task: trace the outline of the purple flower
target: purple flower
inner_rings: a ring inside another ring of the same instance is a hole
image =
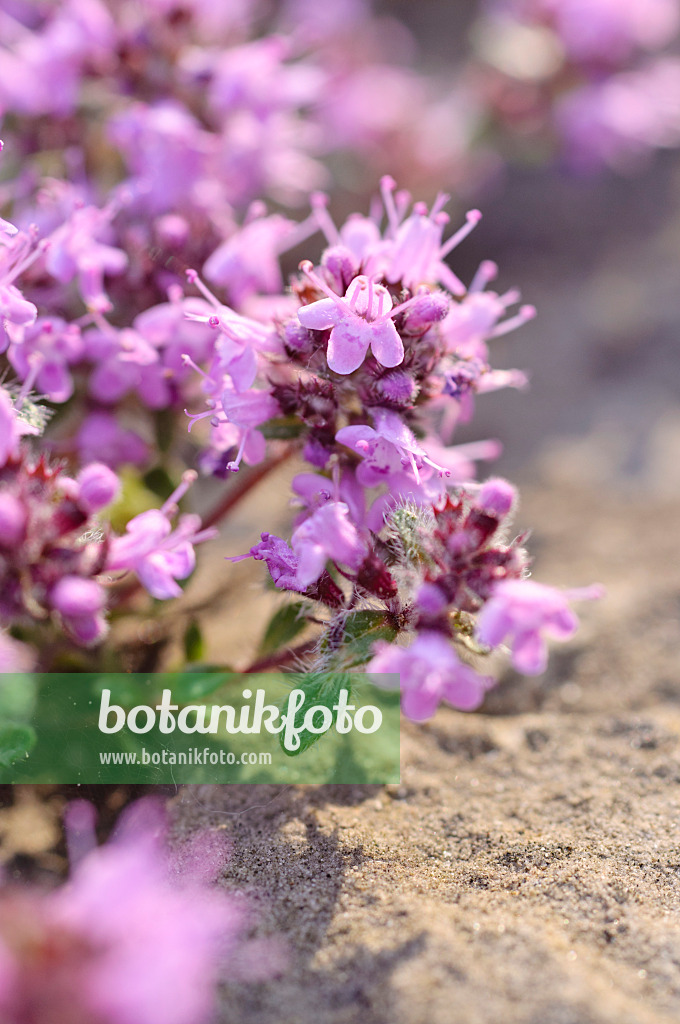
[[[153,509],[136,516],[126,524],[126,535],[112,539],[106,565],[108,571],[127,570],[135,571],[141,583],[153,597],[163,600],[180,596],[182,591],[176,581],[187,578],[195,567],[194,545],[216,536],[217,531],[213,529],[201,531],[201,518],[193,514],[186,514],[179,517],[177,526],[173,529],[170,519],[176,509],[175,502],[179,500],[196,478],[195,471],[186,471],[182,482],[161,509]]]
[[[260,535],[262,540],[255,545],[244,555],[228,557],[228,561],[235,562],[251,557],[256,560],[264,560],[274,583],[277,588],[301,593],[305,593],[306,587],[299,584],[297,576],[298,568],[298,557],[285,540],[277,536],[264,532]]]
[[[602,588],[595,586],[581,590],[561,592],[555,588],[526,580],[506,580],[497,584],[489,601],[484,605],[478,619],[477,637],[485,646],[496,647],[507,639],[512,649],[512,663],[517,670],[527,675],[537,675],[545,671],[547,663],[547,645],[544,637],[566,640],[574,634],[578,626],[578,620],[569,606],[569,599],[594,599],[602,596]]]
[[[136,391],[147,406],[152,409],[162,409],[170,404],[172,395],[167,376],[164,371],[158,350],[137,331],[130,328],[118,330],[102,320],[101,328],[87,331],[83,337],[87,359],[96,364],[89,380],[89,393],[100,402],[110,405],[117,404],[129,391]]]
[[[329,296],[298,309],[298,320],[308,329],[331,331],[328,344],[327,359],[329,367],[337,373],[344,374],[352,373],[363,363],[369,348],[378,362],[387,367],[395,366],[402,362],[404,354],[403,344],[392,319],[404,309],[406,303],[394,308],[391,296],[385,287],[374,283],[372,279],[362,275],[354,278],[343,298],[334,294],[317,275],[313,274],[311,263],[302,263],[306,275]]]
[[[143,465],[147,462],[149,455],[149,448],[145,441],[136,433],[120,425],[113,413],[101,410],[90,413],[84,420],[75,438],[75,442],[81,462],[86,463],[100,461],[113,468],[126,464]]]
[[[219,851],[216,836],[196,837],[172,856],[164,845],[166,826],[157,803],[144,799],[127,810],[114,839],[96,849],[91,806],[78,801],[67,809],[68,844],[73,867],[69,882],[53,891],[7,885],[0,891],[0,1008],[5,1024],[23,1024],[28,1021],[76,1021],[91,1024],[201,1024],[211,1015],[220,964],[234,948],[245,917],[240,905],[209,884],[224,863],[224,845]]]
[[[207,260],[204,267],[205,276],[212,282],[225,288],[232,303],[241,309],[246,299],[255,294],[276,294],[283,291],[283,283],[279,261],[279,255],[300,242],[317,227],[315,223],[308,229],[306,225],[300,225],[278,214],[265,216],[260,204],[255,204],[244,226],[219,246]]]
[[[106,596],[103,587],[93,580],[75,576],[63,576],[53,588],[49,596],[49,602],[52,608],[60,614],[65,628],[79,644],[88,646],[101,640],[107,631],[107,625],[103,614],[106,604]]]
[[[36,322],[37,314],[37,307],[25,298],[14,282],[27,267],[40,255],[41,249],[35,246],[31,234],[8,231],[6,226],[7,222],[3,221],[0,236],[0,352],[4,352],[10,342],[21,342],[26,327]]]
[[[400,678],[402,712],[415,721],[422,721],[432,716],[441,702],[445,701],[460,710],[469,711],[476,709],[482,702],[486,690],[494,684],[494,680],[480,675],[470,667],[460,661],[452,644],[437,632],[426,631],[421,633],[409,647],[403,648],[380,640],[375,646],[373,658],[366,668],[369,674],[398,674]],[[390,685],[378,679],[374,680],[381,685]]]
[[[41,317],[25,330],[21,343],[10,345],[8,356],[10,362],[22,381],[34,373],[34,387],[51,401],[59,403],[66,402],[73,395],[73,381],[68,368],[79,362],[83,356],[85,347],[78,325],[68,324],[59,317]]]
[[[637,169],[648,157],[652,149],[674,147],[680,143],[680,104],[676,99],[680,90],[680,61],[673,57],[658,59],[639,69],[612,75],[601,81],[586,84],[566,94],[555,107],[555,118],[563,138],[566,160],[578,171],[593,172],[606,165],[625,172]]]
[[[99,236],[107,233],[115,210],[113,206],[101,209],[91,205],[74,210],[66,222],[55,230],[49,238],[49,246],[46,251],[45,264],[47,271],[60,283],[67,283],[77,275],[79,288],[83,300],[89,309],[101,313],[109,311],[111,304],[104,290],[104,275],[119,275],[127,267],[128,259],[123,251],[100,240]]]
[[[159,355],[163,376],[175,386],[186,379],[191,371],[187,356],[195,363],[200,364],[208,360],[214,349],[215,340],[214,331],[194,318],[211,311],[205,301],[194,297],[184,297],[180,285],[172,285],[168,291],[169,301],[149,308],[137,316],[133,322],[133,328]]]
[[[377,408],[372,410],[375,428],[365,425],[343,427],[336,433],[336,440],[342,444],[352,448],[362,457],[362,462],[357,471],[357,478],[363,486],[369,487],[384,483],[390,484],[390,480],[394,475],[401,476],[405,470],[410,472],[415,483],[420,484],[422,471],[426,466],[425,478],[434,470],[441,476],[450,476],[449,471],[438,465],[432,460],[397,413]]]
[[[95,513],[113,502],[120,491],[120,481],[116,474],[107,466],[101,463],[92,463],[79,472],[77,479],[79,504],[89,513]]]
[[[199,206],[198,188],[206,173],[208,159],[215,150],[216,137],[203,129],[185,107],[178,103],[167,101],[154,106],[138,103],[130,106],[112,119],[109,125],[109,136],[122,152],[132,170],[134,176],[127,185],[142,207],[154,215]]]
[[[329,559],[354,569],[358,569],[368,552],[366,543],[349,519],[349,507],[343,502],[331,501],[317,509],[312,515],[296,528],[292,536],[291,545],[298,560],[296,580],[299,587],[305,589],[320,578]]]
[[[571,59],[587,64],[604,60],[609,66],[627,61],[635,49],[651,50],[660,48],[670,42],[680,26],[680,12],[674,0],[632,0],[624,4],[614,0],[539,0],[534,2],[536,14],[540,20],[541,14],[551,16],[555,28]]]

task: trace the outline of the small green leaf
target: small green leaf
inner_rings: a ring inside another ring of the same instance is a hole
[[[344,620],[342,636],[339,641],[334,639],[331,647],[330,638],[335,627],[330,628],[329,632],[322,641],[321,650],[330,655],[328,667],[339,668],[348,668],[364,664],[372,657],[374,643],[379,640],[391,641],[395,639],[398,631],[386,613],[378,610],[363,609],[349,614]]]
[[[145,487],[163,500],[166,501],[174,491],[176,486],[172,479],[164,468],[160,466],[155,466],[144,475],[143,480]]]
[[[285,440],[297,438],[306,429],[304,424],[296,418],[292,416],[273,419],[262,425],[259,429],[266,439],[271,440]]]
[[[197,671],[193,666],[191,671],[178,676],[172,687],[173,700],[180,704],[184,704],[198,700],[210,695],[233,679],[239,679],[230,670],[213,670]]]
[[[340,673],[315,672],[302,675],[290,674],[286,678],[292,689],[302,689],[305,693],[305,700],[294,716],[294,729],[300,728],[307,712],[312,707],[326,707],[331,711],[332,719],[326,733],[334,727],[337,717],[337,712],[333,711],[333,707],[338,704],[341,688],[348,690],[348,701],[351,700],[351,677]],[[314,732],[304,729],[299,734],[300,746],[293,751],[284,746],[285,730],[279,733],[279,742],[284,753],[288,756],[297,756],[307,750],[325,734]],[[280,704],[282,715],[287,712],[288,696]]]
[[[155,424],[156,445],[159,451],[164,452],[168,452],[171,448],[175,433],[176,422],[174,410],[171,406],[166,409],[157,411],[154,417]]]
[[[34,746],[36,742],[36,733],[30,726],[17,724],[3,719],[0,723],[0,766],[8,768],[16,761],[26,756]]]
[[[287,645],[298,635],[303,631],[307,623],[304,613],[309,607],[307,603],[300,601],[295,601],[283,606],[276,611],[269,622],[259,647],[259,655],[266,655],[277,651]]]
[[[199,624],[196,619],[192,619],[189,623],[185,631],[183,641],[185,656],[187,663],[194,663],[199,662],[205,657],[205,645],[203,635]]]

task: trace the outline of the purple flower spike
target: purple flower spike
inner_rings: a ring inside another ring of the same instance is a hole
[[[562,592],[554,588],[529,580],[504,580],[496,586],[491,598],[481,611],[478,621],[477,636],[482,643],[493,648],[507,640],[512,648],[512,664],[519,671],[527,675],[538,675],[545,671],[547,663],[547,646],[544,636],[565,640],[574,635],[578,626],[578,619],[569,606],[569,599],[596,599],[604,592],[598,587]]]
[[[420,634],[410,647],[403,648],[380,640],[374,647],[374,657],[367,667],[367,672],[375,674],[399,674],[402,694],[401,704],[403,713],[415,721],[424,721],[434,714],[441,701],[445,701],[461,711],[472,711],[481,705],[486,690],[494,684],[494,679],[481,676],[471,668],[460,661],[452,645],[438,633],[426,631]]]

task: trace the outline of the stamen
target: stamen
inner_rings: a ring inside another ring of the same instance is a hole
[[[28,357],[29,370],[25,379],[18,393],[15,405],[17,411],[21,410],[25,401],[32,389],[39,372],[45,362],[45,358],[41,353],[33,352]]]
[[[526,305],[521,308],[517,315],[506,320],[496,326],[491,333],[491,337],[498,337],[506,334],[520,327],[537,316],[536,315],[536,308],[531,305]]]
[[[4,278],[2,283],[6,286],[10,284],[31,265],[49,248],[50,244],[48,240],[42,240],[30,254],[16,265],[12,269]]]
[[[198,475],[195,470],[188,470],[183,473],[181,482],[162,506],[160,511],[167,515],[172,507],[176,506],[195,481]]]
[[[195,269],[187,269],[185,273],[189,282],[194,285],[209,302],[217,309],[221,308],[223,304],[219,302],[217,298],[207,287],[201,279]]]
[[[465,239],[474,229],[482,218],[481,212],[477,209],[469,211],[466,215],[466,222],[443,246],[440,252],[440,258],[442,259]]]
[[[181,359],[184,365],[189,367],[202,376],[206,380],[210,380],[209,375],[195,363],[191,356],[186,353],[181,353]]]
[[[314,272],[313,265],[310,260],[303,260],[299,265],[300,271],[308,277],[316,287],[334,301],[338,305],[344,309],[352,308],[346,300],[333,291],[325,281]]]
[[[238,452],[235,460],[228,463],[226,467],[230,472],[238,472],[242,460],[245,446],[248,436],[248,430],[244,430],[243,436],[241,440]]]
[[[327,209],[328,197],[324,193],[316,192],[311,197],[312,216],[314,219],[318,228],[322,231],[330,245],[342,244],[340,234]]]
[[[468,293],[476,293],[484,290],[489,283],[496,278],[498,271],[498,265],[494,262],[490,260],[484,260],[481,263],[472,280],[468,289]]]
[[[388,220],[389,227],[393,233],[396,233],[400,223],[400,219],[394,199],[394,190],[396,187],[396,181],[389,175],[385,175],[381,178],[380,185],[380,190],[383,203]]]
[[[190,423],[189,421],[188,432],[190,433],[195,423],[205,418],[214,416],[214,408],[200,413],[194,414],[190,414],[188,410],[184,409],[185,414],[189,417]]]
[[[434,220],[439,213],[439,212],[443,210],[450,200],[451,196],[447,193],[439,192],[436,198],[430,213],[430,218]],[[448,214],[447,219],[448,221]]]

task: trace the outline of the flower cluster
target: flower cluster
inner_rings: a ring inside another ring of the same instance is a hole
[[[108,602],[107,583],[115,571],[134,571],[152,596],[163,599],[176,596],[181,592],[176,580],[186,578],[194,568],[194,545],[214,535],[214,531],[201,531],[199,516],[181,515],[174,531],[170,520],[177,512],[176,502],[186,491],[197,475],[189,471],[180,486],[160,510],[149,510],[129,520],[124,537],[118,537],[98,521],[98,514],[115,500],[121,487],[117,475],[103,463],[90,462],[74,477],[67,474],[62,465],[34,453],[25,436],[36,431],[22,416],[26,396],[20,391],[15,400],[7,390],[0,388],[0,627],[25,627],[51,619],[77,644],[88,647],[100,641],[108,630],[105,615]],[[6,671],[26,663],[21,649],[3,637]]]
[[[265,460],[268,446],[288,441],[310,466],[292,480],[299,511],[290,542],[266,532],[245,556],[265,562],[275,586],[326,608],[327,636],[322,648],[327,665],[346,664],[356,653],[345,649],[347,619],[363,608],[382,609],[388,629],[417,639],[407,648],[382,642],[368,668],[373,672],[401,674],[405,713],[417,718],[429,716],[442,698],[465,710],[477,706],[490,682],[463,659],[472,651],[480,656],[512,634],[514,664],[531,673],[544,669],[542,634],[567,636],[566,596],[528,580],[528,559],[519,537],[509,541],[507,535],[516,500],[513,486],[500,479],[474,484],[474,462],[499,453],[494,440],[457,446],[446,443],[458,422],[470,419],[476,394],[506,386],[521,386],[526,380],[521,372],[492,370],[488,343],[533,318],[535,310],[526,305],[507,315],[520,296],[514,291],[499,294],[487,288],[497,273],[496,265],[484,261],[467,288],[444,260],[479,222],[479,211],[468,212],[464,225],[445,242],[445,195],[429,211],[385,178],[382,182],[382,210],[369,217],[353,215],[338,229],[318,196],[312,209],[328,242],[317,267],[305,260],[270,320],[249,318],[220,303],[194,270],[188,275],[212,310],[192,316],[215,331],[214,357],[201,376],[208,409],[191,416],[190,430],[199,420],[209,420],[208,447],[202,458],[204,469],[220,477]]]
[[[245,913],[238,903],[210,885],[222,869],[226,853],[217,833],[201,833],[173,851],[166,846],[164,817],[160,804],[147,798],[127,809],[114,838],[104,846],[96,848],[92,806],[79,801],[67,807],[67,824],[72,873],[66,885],[51,891],[5,883],[0,890],[0,1011],[6,1024],[25,1024],[29,1021],[88,1024],[199,1024],[212,1014],[217,971],[239,944]]]
[[[680,7],[676,0],[634,0],[626,4],[611,0],[594,0],[586,5],[580,0],[491,0],[473,32],[485,70],[483,84],[492,115],[516,135],[550,142],[551,136],[558,136],[566,161],[578,171],[592,171],[606,166],[627,172],[636,169],[654,149],[680,145],[680,62],[670,48],[680,29]]]

